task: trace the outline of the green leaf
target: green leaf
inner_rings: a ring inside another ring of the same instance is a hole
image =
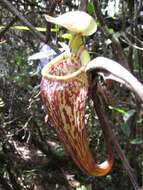
[[[115,31],[111,28],[108,29],[109,34],[113,34],[114,32]]]
[[[125,113],[123,117],[123,119],[125,123],[134,115],[136,111],[133,109],[130,110],[126,112]]]
[[[91,1],[87,3],[87,5],[86,9],[88,13],[92,15],[95,11],[93,1]]]
[[[133,144],[138,145],[136,144],[140,145],[138,144],[143,144],[143,139],[142,139],[137,138],[132,140],[131,139],[130,144]]]
[[[51,32],[55,32],[55,33],[59,32],[59,26],[57,25],[53,28],[51,28]]]
[[[65,39],[71,40],[72,38],[72,34],[70,33],[66,33],[61,36],[64,40]]]
[[[23,61],[21,56],[17,55],[16,58],[16,64],[20,66],[21,65],[23,64]]]
[[[28,30],[30,29],[26,26],[15,26],[11,28],[14,28],[12,29],[21,30]]]
[[[25,30],[23,31],[28,30],[26,31],[30,30],[27,26],[12,26],[11,29],[18,30],[23,30],[21,31]],[[44,27],[35,27],[36,29],[37,30],[41,32],[46,32],[46,28]],[[4,26],[0,26],[0,30],[4,29],[6,27]]]
[[[91,185],[86,185],[88,186],[82,185],[81,186],[76,188],[76,190],[91,190]]]
[[[127,123],[123,123],[125,124],[121,125],[121,128],[124,134],[128,137],[129,137],[131,132],[130,127]]]
[[[16,26],[12,27],[13,29],[20,30],[31,30],[26,26]],[[40,27],[35,27],[38,31],[45,32],[46,32],[46,28]]]
[[[125,115],[126,111],[122,108],[115,107],[109,106],[109,109],[113,110],[119,113],[123,116]]]

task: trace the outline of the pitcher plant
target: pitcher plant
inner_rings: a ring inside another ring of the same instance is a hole
[[[69,48],[46,64],[42,70],[41,93],[42,99],[46,113],[51,126],[53,127],[68,154],[70,155],[78,167],[86,174],[90,176],[102,176],[107,174],[111,169],[113,164],[114,158],[112,150],[112,143],[106,134],[103,133],[105,141],[107,148],[107,160],[100,164],[97,164],[92,155],[89,145],[88,139],[86,134],[85,121],[85,110],[86,102],[88,97],[90,84],[88,77],[89,73],[93,70],[98,74],[105,71],[109,73],[109,78],[119,82],[125,85],[130,89],[143,101],[143,86],[131,73],[118,63],[110,59],[102,57],[97,57],[91,61],[90,56],[87,50],[84,45],[83,40],[83,36],[87,36],[91,35],[96,32],[97,26],[95,20],[91,16],[84,12],[80,11],[75,11],[66,13],[55,18],[47,15],[45,17],[47,21],[64,27],[70,31],[72,36],[69,43]]]

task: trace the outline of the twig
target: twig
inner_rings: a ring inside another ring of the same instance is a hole
[[[125,57],[120,43],[116,37],[111,34],[110,33],[107,25],[103,17],[100,6],[99,0],[94,0],[93,3],[94,1],[94,6],[97,18],[100,23],[102,27],[103,32],[107,39],[108,37],[112,42],[111,44],[113,52],[114,52],[115,56],[120,60],[117,61],[122,62],[120,63],[128,69],[129,69],[129,66],[127,61]]]
[[[80,3],[79,10],[85,11],[86,10],[86,6],[88,1],[86,0],[80,0]]]
[[[8,160],[7,168],[6,168],[9,175],[10,180],[12,184],[12,187],[16,190],[22,190],[22,187],[18,181],[16,176],[13,174],[18,172],[14,171],[16,170],[12,171],[12,166],[11,168],[12,165],[11,160]]]
[[[34,33],[36,37],[37,37],[42,41],[46,43],[46,38],[42,33],[38,32],[32,24],[18,11],[8,0],[1,0],[1,2],[3,2],[12,13],[24,24],[29,28],[32,34]]]
[[[92,98],[94,103],[96,106],[95,105],[95,110],[99,119],[100,123],[101,121],[102,127],[102,129],[103,127],[105,131],[108,131],[109,138],[110,138],[114,146],[116,151],[122,162],[127,172],[132,184],[134,188],[134,190],[139,190],[139,186],[136,179],[135,175],[134,175],[131,167],[125,155],[125,154],[121,148],[117,139],[109,125],[106,115],[105,116],[104,112],[101,107],[99,97],[95,94],[94,89],[92,93]]]
[[[55,10],[57,3],[55,0],[54,1],[52,0],[50,2],[50,8],[49,5],[49,4],[47,0],[47,4],[46,8],[47,6],[47,11],[48,15],[54,16],[53,15],[53,14]],[[51,33],[50,32],[52,24],[49,22],[47,22],[46,29],[47,29],[46,34],[46,38],[48,43],[51,39]],[[49,8],[49,12],[48,9],[48,7]]]
[[[12,13],[25,25],[29,28],[31,33],[33,34],[39,39],[45,43],[47,43],[47,39],[46,36],[41,33],[42,32],[37,31],[37,30],[27,19],[27,18],[20,13],[8,0],[1,0],[1,3],[2,1]],[[52,49],[54,49],[58,54],[59,52],[59,50],[56,45],[54,45],[49,42],[48,43]]]
[[[3,187],[5,190],[13,190],[13,189],[8,183],[7,179],[0,175],[0,183]]]
[[[123,42],[132,47],[139,50],[143,51],[143,48],[133,43],[129,40],[127,36],[123,35],[121,39]]]
[[[0,40],[4,35],[9,29],[17,20],[17,17],[13,18],[13,19],[0,33]]]

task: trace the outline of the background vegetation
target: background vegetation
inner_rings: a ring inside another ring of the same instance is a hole
[[[75,190],[131,190],[143,185],[143,113],[142,106],[136,98],[127,90],[123,86],[121,90],[118,84],[114,83],[104,84],[101,79],[102,90],[98,93],[105,97],[105,110],[113,131],[117,138],[132,168],[132,175],[136,175],[136,180],[137,186],[135,187],[129,177],[128,172],[123,165],[117,151],[115,151],[115,163],[112,172],[106,176],[101,178],[86,176],[76,167],[70,157],[66,154],[55,133],[44,121],[44,113],[40,97],[39,90],[41,75],[38,69],[39,61],[28,62],[28,57],[34,53],[39,52],[39,46],[41,42],[47,43],[59,53],[59,42],[67,41],[61,36],[66,30],[47,23],[44,18],[44,14],[49,14],[55,16],[71,10],[84,10],[96,18],[98,26],[97,32],[91,37],[86,38],[85,41],[92,57],[102,55],[114,59],[130,70],[140,81],[143,81],[143,0],[137,0],[71,0],[14,0],[10,1],[0,0],[0,189],[5,190]],[[98,160],[105,159],[105,146],[97,118],[89,101],[87,107],[86,118],[88,125],[87,131],[89,135],[90,144],[91,148]],[[34,26],[39,28],[35,30]]]

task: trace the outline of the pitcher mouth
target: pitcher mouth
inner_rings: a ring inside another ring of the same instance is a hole
[[[86,65],[82,65],[79,63],[75,63],[75,62],[73,59],[72,70],[73,71],[67,70],[67,72],[63,73],[61,72],[60,74],[54,74],[56,73],[52,72],[52,68],[55,68],[59,66],[57,65],[63,62],[68,60],[72,62],[72,57],[70,53],[69,52],[65,52],[61,54],[52,60],[46,65],[43,67],[45,68],[43,68],[41,73],[43,77],[48,79],[51,80],[66,81],[77,78],[78,77],[83,73],[85,72],[85,69]],[[75,65],[77,64],[77,66],[75,69]],[[62,71],[62,68],[60,68],[61,70]]]

